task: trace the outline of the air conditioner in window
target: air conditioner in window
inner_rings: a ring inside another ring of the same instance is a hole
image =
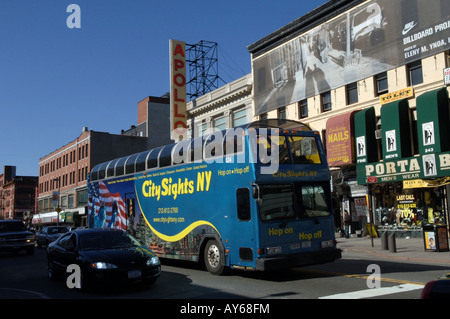
[[[380,139],[382,138],[382,134],[381,129],[377,129],[379,130],[375,130],[375,135],[376,139]]]

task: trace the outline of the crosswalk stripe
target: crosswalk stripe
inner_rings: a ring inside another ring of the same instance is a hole
[[[358,299],[374,297],[404,292],[411,291],[419,289],[423,289],[424,285],[410,284],[403,284],[396,286],[390,287],[376,288],[357,291],[338,294],[331,295],[322,297],[319,297],[319,299]]]

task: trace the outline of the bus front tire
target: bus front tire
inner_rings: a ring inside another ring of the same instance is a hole
[[[215,275],[221,275],[224,270],[224,265],[222,261],[224,254],[223,250],[219,244],[216,240],[211,240],[206,243],[204,254],[204,262],[206,267],[209,272]]]

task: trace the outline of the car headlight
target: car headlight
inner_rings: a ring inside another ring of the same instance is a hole
[[[160,262],[158,257],[156,256],[149,258],[146,263],[148,267],[149,266],[156,266],[160,265]]]
[[[91,263],[90,266],[95,269],[116,269],[119,268],[115,265],[110,263],[101,262],[97,262],[95,263]]]

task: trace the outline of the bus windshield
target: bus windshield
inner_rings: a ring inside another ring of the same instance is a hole
[[[271,155],[273,148],[277,147],[279,152],[279,164],[321,164],[320,158],[316,142],[315,137],[311,136],[298,136],[276,135],[269,136],[259,135],[257,138],[259,157],[258,157],[262,164],[266,164],[269,160],[265,157]]]
[[[287,220],[301,218],[330,216],[331,212],[326,196],[325,191],[323,186],[318,184],[310,185],[297,185],[289,184],[287,185],[260,185],[260,193],[261,199],[259,207],[259,213],[262,221]]]

